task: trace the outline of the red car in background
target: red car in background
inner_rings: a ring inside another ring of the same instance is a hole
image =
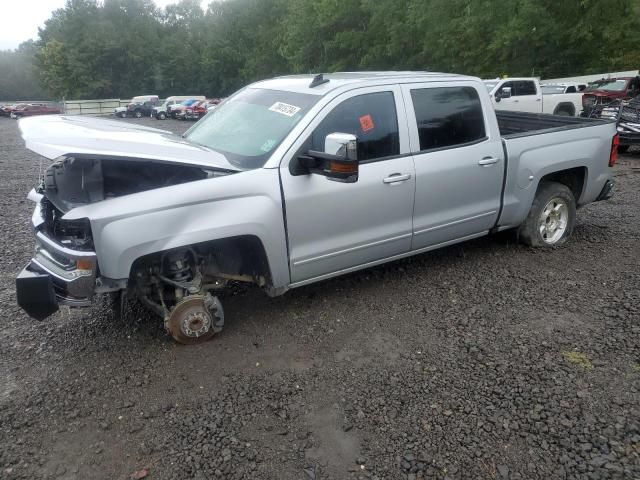
[[[600,81],[595,84],[595,89],[591,86],[585,90],[582,99],[583,111],[582,115],[588,117],[595,107],[608,104],[615,100],[627,100],[635,97],[640,94],[640,76],[634,77],[626,77],[614,78],[604,81]]]
[[[0,115],[9,117],[13,111],[19,107],[22,108],[22,107],[27,104],[12,104],[8,105],[4,105],[0,107]]]
[[[186,108],[185,113],[185,118],[189,120],[197,120],[204,116],[207,112],[208,101],[197,101],[190,106]]]
[[[60,109],[56,107],[51,106],[42,104],[27,104],[25,105],[20,105],[13,110],[10,115],[13,119],[20,118],[26,116],[30,116],[52,114],[60,114],[62,113]]]

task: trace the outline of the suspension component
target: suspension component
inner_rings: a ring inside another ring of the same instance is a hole
[[[195,253],[187,249],[168,251],[163,257],[162,262],[163,271],[167,277],[175,282],[180,283],[189,282],[193,279],[194,275],[192,266],[195,265],[196,259]]]

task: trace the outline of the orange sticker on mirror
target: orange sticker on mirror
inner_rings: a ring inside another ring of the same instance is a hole
[[[360,124],[362,131],[366,133],[367,132],[374,129],[375,127],[373,120],[371,116],[372,115],[366,114],[368,115],[361,116],[359,119]]]

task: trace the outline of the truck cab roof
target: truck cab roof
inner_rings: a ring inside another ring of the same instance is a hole
[[[343,72],[316,74],[308,74],[284,76],[257,82],[251,85],[252,88],[259,88],[309,94],[322,96],[341,87],[351,86],[378,85],[392,83],[402,83],[428,81],[462,80],[467,79],[480,80],[474,77],[436,72],[414,71],[401,71],[381,72],[373,71],[371,72]],[[323,83],[316,82],[315,86],[311,83],[321,74]]]

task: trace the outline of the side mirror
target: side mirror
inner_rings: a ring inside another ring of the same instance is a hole
[[[510,98],[512,95],[512,91],[511,87],[502,87],[496,94],[496,100]]]
[[[357,138],[354,134],[338,133],[330,133],[325,140],[324,152],[320,152],[311,150],[297,159],[298,165],[307,173],[323,175],[329,180],[345,183],[354,183],[358,181],[359,167],[359,162],[357,157],[358,145]],[[298,168],[294,174],[302,174]]]

